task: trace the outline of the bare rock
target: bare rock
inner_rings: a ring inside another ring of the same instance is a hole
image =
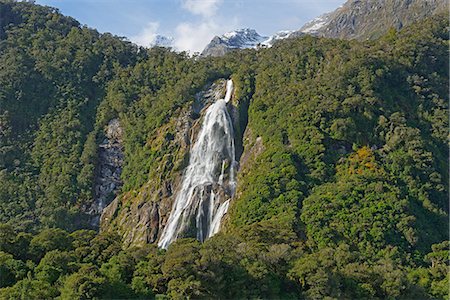
[[[99,227],[99,219],[104,209],[118,194],[122,185],[122,182],[120,178],[124,158],[122,141],[123,139],[123,130],[118,119],[112,119],[106,127],[104,133],[106,138],[103,141],[99,146],[98,155],[98,164],[96,168],[96,171],[94,187],[94,201],[88,210],[88,214],[92,215],[91,225],[95,227]],[[112,206],[117,208],[117,202]]]

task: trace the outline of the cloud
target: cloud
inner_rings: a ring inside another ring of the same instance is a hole
[[[186,51],[193,53],[197,52],[201,52],[214,36],[223,34],[228,30],[236,29],[238,22],[234,17],[231,21],[230,18],[223,19],[218,16],[218,10],[223,1],[224,0],[182,0],[182,8],[195,15],[202,16],[196,21],[179,23],[175,29],[174,45],[177,50]]]
[[[175,42],[174,44],[177,49],[182,51],[201,52],[205,46],[214,36],[224,32],[220,32],[220,27],[213,21],[209,20],[209,21],[202,22],[197,24],[191,23],[180,23],[176,28]]]
[[[141,31],[138,35],[130,37],[130,40],[138,45],[148,47],[155,41],[159,27],[159,23],[157,22],[149,22]]]
[[[192,13],[198,15],[200,15],[206,18],[214,16],[216,13],[220,4],[221,4],[222,0],[182,0],[182,7]]]

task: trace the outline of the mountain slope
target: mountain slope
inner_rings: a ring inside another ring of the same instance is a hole
[[[106,84],[115,74],[114,68],[124,67],[147,55],[142,52],[138,55],[138,47],[109,34],[100,34],[94,30],[83,27],[72,18],[63,16],[55,9],[26,2],[0,1],[0,11],[3,15],[1,27],[3,34],[0,44],[0,60],[2,67],[0,74],[0,209],[0,220],[28,229],[44,226],[56,226],[68,229],[84,226],[89,216],[83,207],[90,206],[93,198],[93,183],[97,162],[97,140],[104,136],[99,124],[95,124],[96,111],[104,96]]]
[[[357,39],[372,39],[380,36],[387,32],[390,28],[399,29],[412,23],[437,13],[448,11],[448,2],[445,0],[349,0],[342,6],[333,12],[326,14],[307,24],[300,29],[300,31],[320,36],[334,38]]]

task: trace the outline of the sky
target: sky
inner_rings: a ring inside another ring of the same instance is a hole
[[[343,4],[344,0],[36,0],[36,3],[56,7],[64,14],[75,18],[82,24],[94,28],[103,33],[107,32],[124,37],[142,46],[150,46],[157,34],[172,37],[174,46],[177,50],[193,52],[200,52],[213,37],[239,28],[252,28],[262,35],[271,35],[280,30],[296,30],[309,21],[324,13],[332,11]]]

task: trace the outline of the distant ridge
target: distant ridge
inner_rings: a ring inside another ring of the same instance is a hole
[[[416,21],[444,11],[448,8],[446,0],[349,0],[342,6],[330,13],[321,16],[303,26],[300,31],[307,33],[325,37],[347,39],[360,39],[358,40],[373,39],[379,37],[392,28],[398,29],[411,24]]]
[[[443,12],[448,8],[446,0],[348,0],[346,3],[332,12],[324,14],[307,23],[298,30],[281,31],[269,37],[259,35],[254,29],[247,28],[229,32],[221,36],[215,36],[202,52],[202,56],[220,56],[234,49],[240,49],[255,48],[259,46],[271,46],[277,41],[286,38],[292,38],[301,36],[305,34],[333,38],[366,40],[364,39],[373,39],[381,36],[391,28],[399,29],[416,21],[438,13]]]

